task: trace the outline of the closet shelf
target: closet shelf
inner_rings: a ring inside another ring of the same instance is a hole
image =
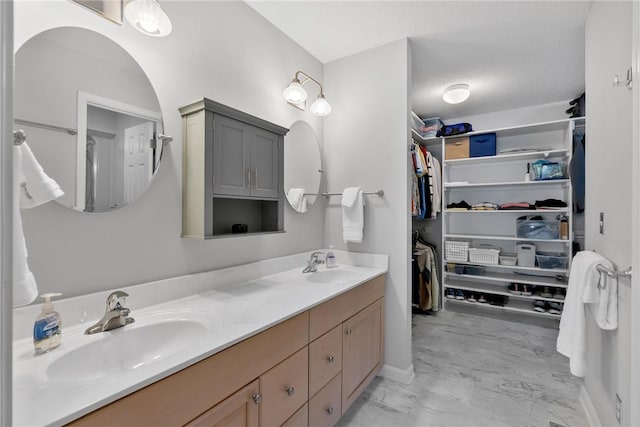
[[[554,150],[529,152],[524,152],[504,154],[500,154],[493,156],[476,157],[459,159],[445,160],[444,165],[447,166],[454,166],[489,163],[498,163],[522,160],[528,160],[552,157],[567,157],[570,152],[566,149],[552,149]]]
[[[528,186],[567,186],[569,183],[569,179],[558,179],[556,180],[532,181],[523,181],[501,182],[475,183],[444,183],[444,189],[459,188],[493,187]]]
[[[478,294],[483,294],[508,296],[515,299],[532,300],[542,300],[552,302],[564,303],[566,301],[563,300],[532,295],[533,296],[515,295],[510,293],[504,286],[488,284],[484,284],[476,286],[472,286],[468,284],[458,283],[452,283],[444,284],[444,288],[458,289],[471,292]]]
[[[534,316],[545,317],[549,318],[560,319],[561,315],[557,315],[546,312],[542,313],[533,310],[533,308],[529,309],[522,306],[515,306],[510,303],[504,306],[497,306],[486,303],[483,304],[475,302],[470,302],[465,300],[461,300],[449,299],[445,298],[446,303],[474,306],[475,307],[513,312],[522,313]]]
[[[462,265],[482,265],[487,268],[508,270],[515,271],[526,271],[540,273],[545,273],[554,275],[558,274],[567,275],[570,271],[567,269],[544,269],[536,267],[511,266],[498,264],[496,265],[490,265],[467,262],[444,260],[444,263],[452,263]]]
[[[438,145],[442,144],[441,143],[442,139],[441,137],[429,137],[427,138],[423,137],[417,132],[413,129],[411,129],[412,139],[419,144],[427,146]]]
[[[445,209],[443,213],[450,214],[466,214],[470,213],[475,214],[507,214],[512,213],[521,214],[532,214],[539,215],[548,213],[553,214],[570,212],[568,208],[561,208],[559,209],[552,209],[530,210],[461,210],[463,211],[455,210],[451,210]]]
[[[518,283],[539,286],[548,286],[562,288],[567,288],[568,286],[567,282],[557,280],[553,277],[541,277],[510,273],[501,273],[485,271],[484,275],[457,274],[447,272],[443,273],[445,278],[453,278],[458,280],[473,281],[488,281],[510,283]]]
[[[483,130],[480,130],[458,135],[446,137],[444,138],[445,140],[458,138],[464,136],[469,136],[490,133],[496,133],[498,138],[499,137],[520,136],[524,134],[531,134],[556,131],[562,131],[567,130],[570,122],[579,121],[581,119],[564,119],[537,123],[518,126],[514,126]]]
[[[445,239],[455,239],[478,240],[485,240],[508,241],[523,241],[530,242],[553,243],[557,243],[570,244],[572,241],[565,239],[540,239],[520,238],[512,236],[496,235],[486,235],[464,234],[444,234]]]

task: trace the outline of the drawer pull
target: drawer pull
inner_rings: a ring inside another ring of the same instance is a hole
[[[352,331],[352,329],[351,328],[347,328],[345,332],[346,335],[351,335]]]
[[[291,387],[287,387],[286,390],[285,390],[288,396],[293,396],[295,391],[295,388],[290,386]]]
[[[329,415],[333,415],[334,411],[334,408],[332,407],[328,407],[326,410],[327,414]]]
[[[260,404],[262,400],[262,396],[261,393],[254,393],[252,396],[253,399],[256,404]]]
[[[330,363],[330,364],[334,362],[334,357],[333,355],[329,355],[327,359],[328,363]]]

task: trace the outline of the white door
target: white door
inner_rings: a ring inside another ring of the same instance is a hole
[[[151,169],[149,160],[151,155],[151,148],[150,144],[153,134],[153,122],[146,122],[146,123],[125,129],[124,172],[124,203],[127,204],[136,200],[142,193],[147,186],[151,176]]]

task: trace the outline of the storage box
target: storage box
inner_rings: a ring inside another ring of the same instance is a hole
[[[538,217],[525,216],[527,217],[521,217],[517,219],[517,229],[516,236],[519,238],[552,240],[559,239],[560,234],[559,229],[559,220],[553,220],[533,219]]]
[[[465,241],[445,241],[445,259],[448,261],[459,261],[464,262],[468,261],[468,256],[469,242]]]
[[[499,257],[500,264],[503,265],[511,266],[515,266],[517,262],[517,254],[507,253],[502,253]]]
[[[469,137],[461,137],[445,141],[445,160],[450,160],[464,158],[469,158]]]
[[[567,179],[566,170],[566,165],[564,161],[552,162],[548,160],[538,160],[538,161],[531,163],[531,165],[533,172],[533,180],[536,181],[546,180],[563,179]]]
[[[477,248],[469,248],[469,261],[471,262],[485,264],[497,265],[499,260],[500,248],[495,246],[489,245],[481,245]]]
[[[471,275],[483,275],[484,273],[484,266],[468,265],[466,267],[466,274]]]
[[[567,265],[568,260],[568,256],[563,253],[551,253],[539,252],[535,254],[538,265],[538,267],[546,269],[565,269]]]
[[[423,128],[423,137],[436,137],[437,133],[444,125],[443,121],[438,117],[434,117],[432,118],[423,119],[422,121],[424,125]]]
[[[536,245],[529,243],[517,243],[517,265],[525,267],[534,267],[536,260],[535,256],[536,252]]]
[[[473,135],[469,137],[469,153],[470,157],[496,156],[496,133],[486,133],[488,134]]]

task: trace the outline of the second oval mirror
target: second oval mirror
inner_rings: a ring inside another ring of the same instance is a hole
[[[284,147],[284,181],[286,197],[291,207],[298,212],[304,213],[311,208],[317,197],[320,185],[322,171],[319,144],[315,132],[307,122],[297,120],[291,127],[285,138]]]
[[[62,27],[45,31],[28,40],[17,52],[15,58],[15,129],[23,129],[27,135],[27,142],[46,173],[58,183],[65,194],[57,202],[82,212],[106,212],[125,206],[140,197],[149,186],[162,158],[162,119],[159,103],[152,85],[139,65],[125,50],[107,37],[86,29],[71,27]]]

